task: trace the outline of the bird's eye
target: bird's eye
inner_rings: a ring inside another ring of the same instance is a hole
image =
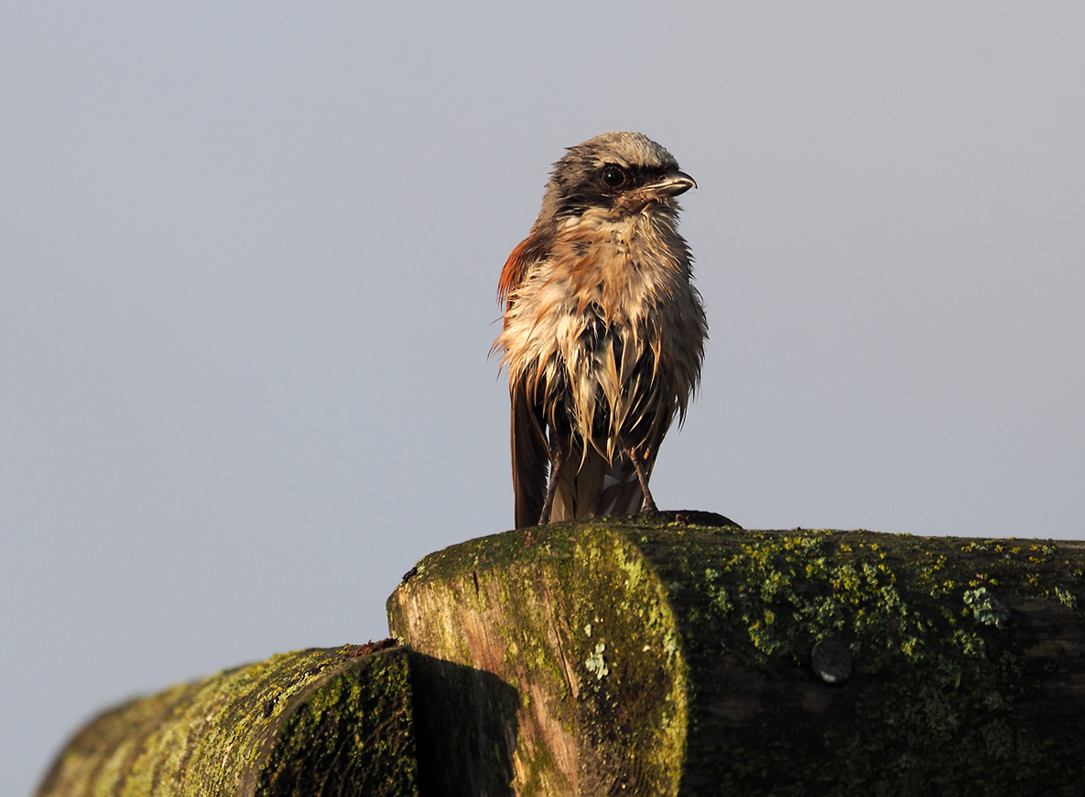
[[[622,185],[626,179],[626,175],[623,169],[614,165],[608,165],[602,170],[601,175],[603,181],[609,188],[616,188]]]

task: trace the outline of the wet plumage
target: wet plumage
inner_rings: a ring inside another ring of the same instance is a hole
[[[676,416],[682,418],[698,383],[707,328],[700,297],[691,283],[691,257],[685,241],[677,232],[677,195],[696,185],[665,149],[638,133],[605,133],[573,148],[555,165],[538,218],[529,235],[511,254],[500,277],[499,294],[505,303],[504,328],[494,345],[508,371],[512,409],[512,455],[517,527],[557,520],[634,512],[655,507],[647,484],[661,442]]]

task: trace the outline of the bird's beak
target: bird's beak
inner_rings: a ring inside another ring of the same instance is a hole
[[[657,196],[675,197],[697,186],[695,180],[689,175],[681,171],[675,170],[670,172],[660,181],[647,185],[646,189]]]

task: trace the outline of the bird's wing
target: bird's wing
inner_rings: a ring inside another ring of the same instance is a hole
[[[514,248],[510,254],[501,272],[498,288],[498,300],[507,303],[507,307],[511,305],[515,298],[511,295],[520,285],[524,280],[532,263],[546,257],[545,245],[540,236],[533,233]]]
[[[525,381],[510,386],[512,410],[511,419],[512,474],[515,499],[515,528],[538,525],[545,498],[550,457],[545,437],[542,409],[532,398]]]
[[[510,381],[512,470],[515,501],[515,523],[517,528],[536,525],[539,521],[545,498],[550,457],[546,441],[545,424],[542,407],[535,399],[535,391],[529,389],[526,377],[518,382]],[[498,299],[506,303],[506,310],[512,306],[516,299],[514,291],[523,283],[533,262],[547,256],[541,238],[533,233],[513,249],[502,270],[498,288]]]

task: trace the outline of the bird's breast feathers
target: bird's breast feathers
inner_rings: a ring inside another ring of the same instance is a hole
[[[665,415],[664,430],[676,410],[682,412],[697,383],[705,335],[705,321],[698,294],[690,283],[690,257],[685,243],[675,230],[672,210],[660,213],[646,213],[614,219],[610,214],[587,212],[560,225],[546,254],[526,266],[523,281],[510,291],[504,329],[494,347],[503,350],[511,384],[525,384],[542,404],[562,390],[570,390],[576,427],[588,438],[600,407],[605,406],[610,423],[619,427],[639,424],[641,415]]]

